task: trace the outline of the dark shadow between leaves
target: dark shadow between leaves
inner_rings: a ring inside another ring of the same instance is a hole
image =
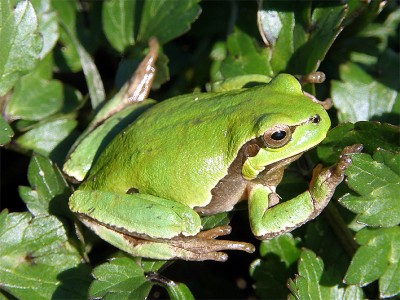
[[[52,299],[88,299],[88,291],[90,284],[93,279],[91,276],[91,269],[89,265],[81,264],[76,267],[69,269],[60,273],[57,278],[60,282],[60,284],[52,295]]]
[[[282,299],[286,298],[290,292],[287,287],[287,282],[288,278],[294,278],[295,273],[296,269],[296,263],[294,263],[288,267],[283,263],[278,255],[270,253],[262,258],[261,263],[257,265],[254,269],[252,277],[255,281],[255,288],[257,295],[263,299]]]

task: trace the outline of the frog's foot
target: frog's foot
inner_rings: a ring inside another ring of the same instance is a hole
[[[347,168],[351,165],[352,161],[348,154],[357,153],[361,152],[363,146],[360,144],[356,144],[354,145],[345,147],[342,151],[340,156],[336,164],[330,167],[323,169],[321,165],[318,165],[313,171],[313,175],[312,179],[310,183],[310,191],[313,199],[314,209],[313,213],[312,218],[316,217],[328,203],[334,193],[337,186],[342,182],[344,178],[344,174]]]
[[[337,163],[331,167],[325,168],[318,166],[313,170],[313,177],[311,181],[309,190],[290,200],[280,203],[276,203],[278,199],[273,190],[261,185],[256,186],[251,190],[249,200],[249,211],[251,227],[255,236],[260,239],[269,239],[292,230],[313,219],[320,214],[327,205],[335,191],[336,187],[343,181],[345,170],[351,165],[351,158],[349,154],[358,153],[362,150],[362,145],[357,144],[352,146],[347,147],[343,150]]]
[[[218,240],[214,238],[228,234],[232,231],[230,226],[221,226],[209,230],[203,231],[194,236],[181,236],[170,239],[150,239],[142,237],[126,235],[122,235],[127,247],[123,250],[135,256],[150,257],[156,259],[168,260],[175,259],[181,259],[191,261],[198,261],[211,260],[223,262],[228,259],[228,254],[219,251],[228,250],[239,250],[251,253],[255,251],[255,247],[249,243],[225,240]],[[114,231],[113,234],[121,234]]]
[[[194,236],[180,237],[175,238],[168,242],[172,246],[178,248],[177,253],[184,251],[185,255],[184,259],[189,260],[213,260],[222,262],[227,260],[228,256],[226,253],[219,251],[228,250],[239,250],[251,253],[255,252],[255,247],[250,243],[235,241],[214,239],[217,237],[227,235],[231,233],[231,226],[221,226],[209,230],[203,231]]]

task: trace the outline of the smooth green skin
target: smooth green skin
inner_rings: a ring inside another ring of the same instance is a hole
[[[236,157],[239,150],[247,141],[260,136],[268,129],[280,123],[296,127],[290,142],[278,149],[262,148],[256,156],[248,158],[243,166],[242,172],[247,180],[252,180],[268,165],[302,153],[315,146],[324,139],[330,126],[330,120],[325,110],[305,96],[298,81],[292,75],[280,74],[268,84],[252,88],[223,92],[185,95],[166,100],[149,109],[110,143],[92,168],[88,177],[70,199],[70,209],[81,216],[82,221],[101,237],[117,247],[134,255],[160,259],[178,258],[200,260],[213,258],[188,254],[187,250],[171,246],[169,240],[183,236],[194,236],[201,231],[200,215],[191,208],[207,206],[211,199],[211,191],[227,173],[228,168]],[[268,197],[276,188],[256,184],[249,193],[249,217],[253,233],[259,238],[269,238],[299,226],[315,216],[313,202],[308,191],[291,200],[268,209]],[[132,245],[126,238],[126,233],[131,233],[157,241]],[[306,121],[318,114],[322,120],[317,124]],[[131,188],[135,188],[138,193],[126,194]]]

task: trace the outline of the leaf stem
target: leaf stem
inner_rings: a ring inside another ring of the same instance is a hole
[[[328,206],[324,209],[323,213],[336,236],[337,236],[340,242],[345,250],[347,254],[351,259],[354,255],[359,246],[355,241],[353,234],[343,219],[338,210],[335,206],[331,201]]]

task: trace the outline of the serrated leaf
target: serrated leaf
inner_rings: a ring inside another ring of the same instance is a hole
[[[348,63],[340,66],[340,77],[342,81],[332,81],[332,97],[334,105],[339,110],[338,117],[341,122],[349,121],[353,122],[366,120],[379,119],[383,114],[391,112],[398,94],[398,91],[389,88],[373,78],[360,67],[356,64],[352,63]]]
[[[12,137],[13,137],[14,133],[11,127],[10,126],[2,116],[0,116],[0,146],[4,145],[10,142]]]
[[[399,268],[400,252],[400,228],[397,226],[390,228],[381,228],[377,229],[365,228],[360,231],[356,235],[356,240],[361,246],[357,251],[352,260],[345,277],[345,282],[362,286],[366,285],[378,279],[379,283],[380,297],[387,297],[394,296],[400,293],[400,272]]]
[[[339,200],[341,204],[350,210],[358,214],[357,221],[370,226],[379,226],[388,227],[400,224],[400,204],[399,200],[400,190],[400,154],[378,149],[372,157],[367,154],[356,154],[352,155],[352,165],[346,170],[347,182],[348,186],[358,194],[348,193]]]
[[[398,152],[400,151],[400,147],[399,143],[400,137],[400,129],[399,127],[388,124],[376,122],[358,122],[354,124],[350,123],[341,124],[330,130],[325,140],[318,146],[317,150],[319,158],[327,165],[335,163],[344,147],[355,144],[363,144],[363,151],[372,155],[378,147],[389,151]]]
[[[20,187],[20,195],[26,204],[30,212],[35,216],[46,216],[50,214],[61,215],[66,215],[70,214],[67,203],[70,192],[70,188],[64,179],[59,169],[47,158],[36,153],[32,158],[28,168],[28,180],[31,187]]]
[[[318,299],[329,299],[330,293],[329,288],[321,287],[319,283],[323,272],[323,264],[322,259],[318,258],[311,250],[304,249],[301,254],[298,268],[299,276],[295,280],[296,283],[299,290],[299,294],[301,299],[311,299],[311,295]]]
[[[360,287],[354,287],[356,286],[344,288],[338,286],[339,282],[335,285],[324,285],[324,262],[314,254],[311,250],[303,249],[302,254],[301,252],[298,268],[298,274],[293,282],[296,284],[291,283],[291,290],[292,294],[289,299],[343,299],[346,294],[349,296],[352,295],[359,297],[354,299],[363,299],[363,293]]]
[[[47,80],[37,77],[35,73],[32,73],[21,78],[19,82],[16,85],[13,93],[7,105],[6,110],[7,117],[12,120],[21,119],[37,121],[49,116],[60,110],[63,103],[63,92],[61,83],[57,80]]]
[[[103,3],[102,15],[103,25],[104,32],[108,40],[111,44],[117,51],[122,52],[129,46],[134,44],[134,24],[135,9],[137,1],[115,0],[108,0]]]
[[[302,245],[318,254],[324,262],[326,266],[323,277],[325,285],[333,285],[341,283],[351,259],[348,254],[352,255],[357,247],[353,234],[347,230],[347,224],[342,220],[343,214],[336,209],[336,205],[334,203],[330,203],[325,209],[323,213],[324,218],[319,218],[307,224],[305,233]],[[338,240],[340,236],[340,243]]]
[[[12,87],[18,78],[30,71],[36,65],[42,46],[42,41],[40,36],[37,31],[38,24],[36,15],[31,3],[28,1],[22,1],[16,4],[15,9],[11,9],[11,5],[8,0],[1,0],[0,5],[0,15],[1,13],[0,23],[0,96],[6,94]]]
[[[89,290],[89,297],[94,298],[101,297],[101,298],[105,297],[108,299],[144,299],[147,297],[152,285],[145,277],[143,269],[135,262],[130,258],[116,258],[95,268],[93,271],[93,275],[95,279],[92,283]]]
[[[3,211],[0,215],[0,276],[1,288],[17,298],[22,299],[49,299],[53,297],[60,298],[85,298],[87,287],[89,283],[89,275],[90,269],[81,264],[81,258],[77,250],[68,243],[65,231],[61,222],[53,216],[32,218],[29,213],[9,213]]]

